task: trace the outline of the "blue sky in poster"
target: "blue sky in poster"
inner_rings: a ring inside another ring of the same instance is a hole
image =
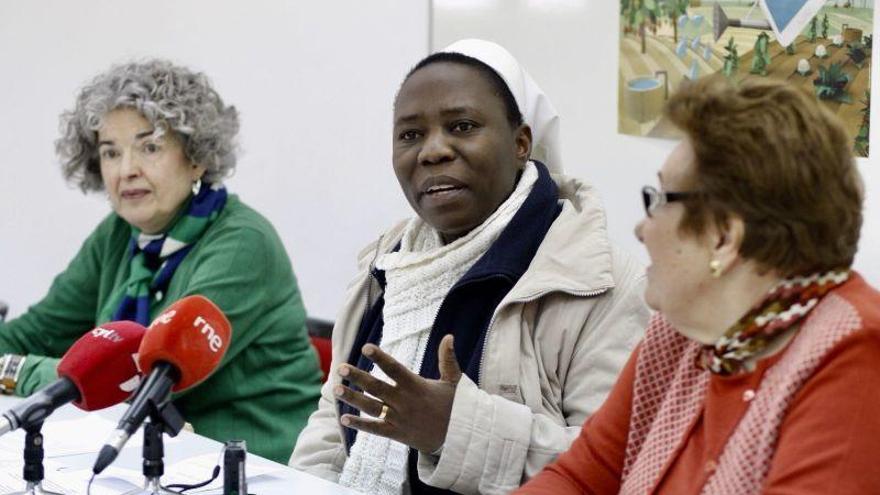
[[[809,0],[765,0],[766,7],[771,14],[780,32],[785,30],[789,23],[797,13]]]

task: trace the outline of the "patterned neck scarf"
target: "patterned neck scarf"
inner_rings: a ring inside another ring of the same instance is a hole
[[[707,345],[697,359],[697,366],[720,375],[732,375],[745,370],[745,361],[767,348],[775,339],[800,321],[815,307],[825,294],[845,282],[850,276],[850,270],[817,273],[804,277],[793,277],[782,281],[772,288],[765,297],[736,323],[713,345]]]
[[[129,320],[145,325],[149,325],[151,302],[161,301],[175,271],[186,255],[218,216],[226,204],[227,192],[223,184],[204,184],[198,194],[191,198],[183,213],[177,219],[166,233],[157,235],[144,234],[132,226],[130,269],[129,277],[121,287],[116,299],[119,303],[111,320]]]

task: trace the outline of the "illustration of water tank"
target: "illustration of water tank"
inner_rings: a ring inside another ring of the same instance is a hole
[[[623,104],[626,115],[637,122],[642,123],[653,120],[660,116],[667,94],[667,84],[665,71],[660,73],[664,76],[662,82],[658,76],[641,76],[626,82]]]

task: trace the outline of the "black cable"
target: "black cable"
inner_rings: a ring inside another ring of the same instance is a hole
[[[206,486],[215,480],[219,476],[221,469],[219,464],[214,467],[211,477],[205,481],[199,483],[193,484],[173,484],[161,487],[162,488],[179,493],[182,493],[189,490],[200,488]]]
[[[206,486],[218,478],[221,470],[221,460],[226,450],[225,444],[221,449],[216,465],[213,469],[211,477],[208,480],[194,484],[173,484],[161,487],[162,488],[179,493],[183,493],[186,491]]]

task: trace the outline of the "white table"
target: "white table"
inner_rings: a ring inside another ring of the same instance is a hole
[[[128,406],[123,404],[103,410],[87,413],[71,405],[60,408],[48,418],[43,428],[44,442],[47,453],[45,477],[47,484],[69,472],[90,471],[100,448]],[[345,495],[357,493],[346,488],[255,455],[247,453],[246,472],[248,476],[248,492],[261,495],[284,494],[335,495]],[[218,457],[223,444],[185,430],[173,439],[165,438],[165,459],[166,474],[177,463],[193,457],[208,454]],[[19,430],[0,439],[0,472],[21,479],[21,464],[14,465],[10,459],[16,458],[21,459],[23,444],[23,432]],[[142,453],[140,440],[143,436],[143,427],[130,440],[117,459],[106,472],[111,475],[114,467],[141,472]],[[52,455],[53,445],[81,446],[79,454],[71,450],[69,455]],[[0,412],[6,411],[21,399],[0,395]],[[103,428],[103,422],[110,420],[112,424],[103,436],[94,434],[94,427]],[[200,494],[222,494],[222,489],[196,492]],[[175,483],[167,474],[162,480],[163,484]],[[210,467],[205,467],[203,479],[207,479],[211,474]],[[78,488],[71,488],[68,493],[86,493]],[[22,490],[26,484],[22,480],[15,490]],[[252,476],[252,472],[271,471],[261,475]]]

